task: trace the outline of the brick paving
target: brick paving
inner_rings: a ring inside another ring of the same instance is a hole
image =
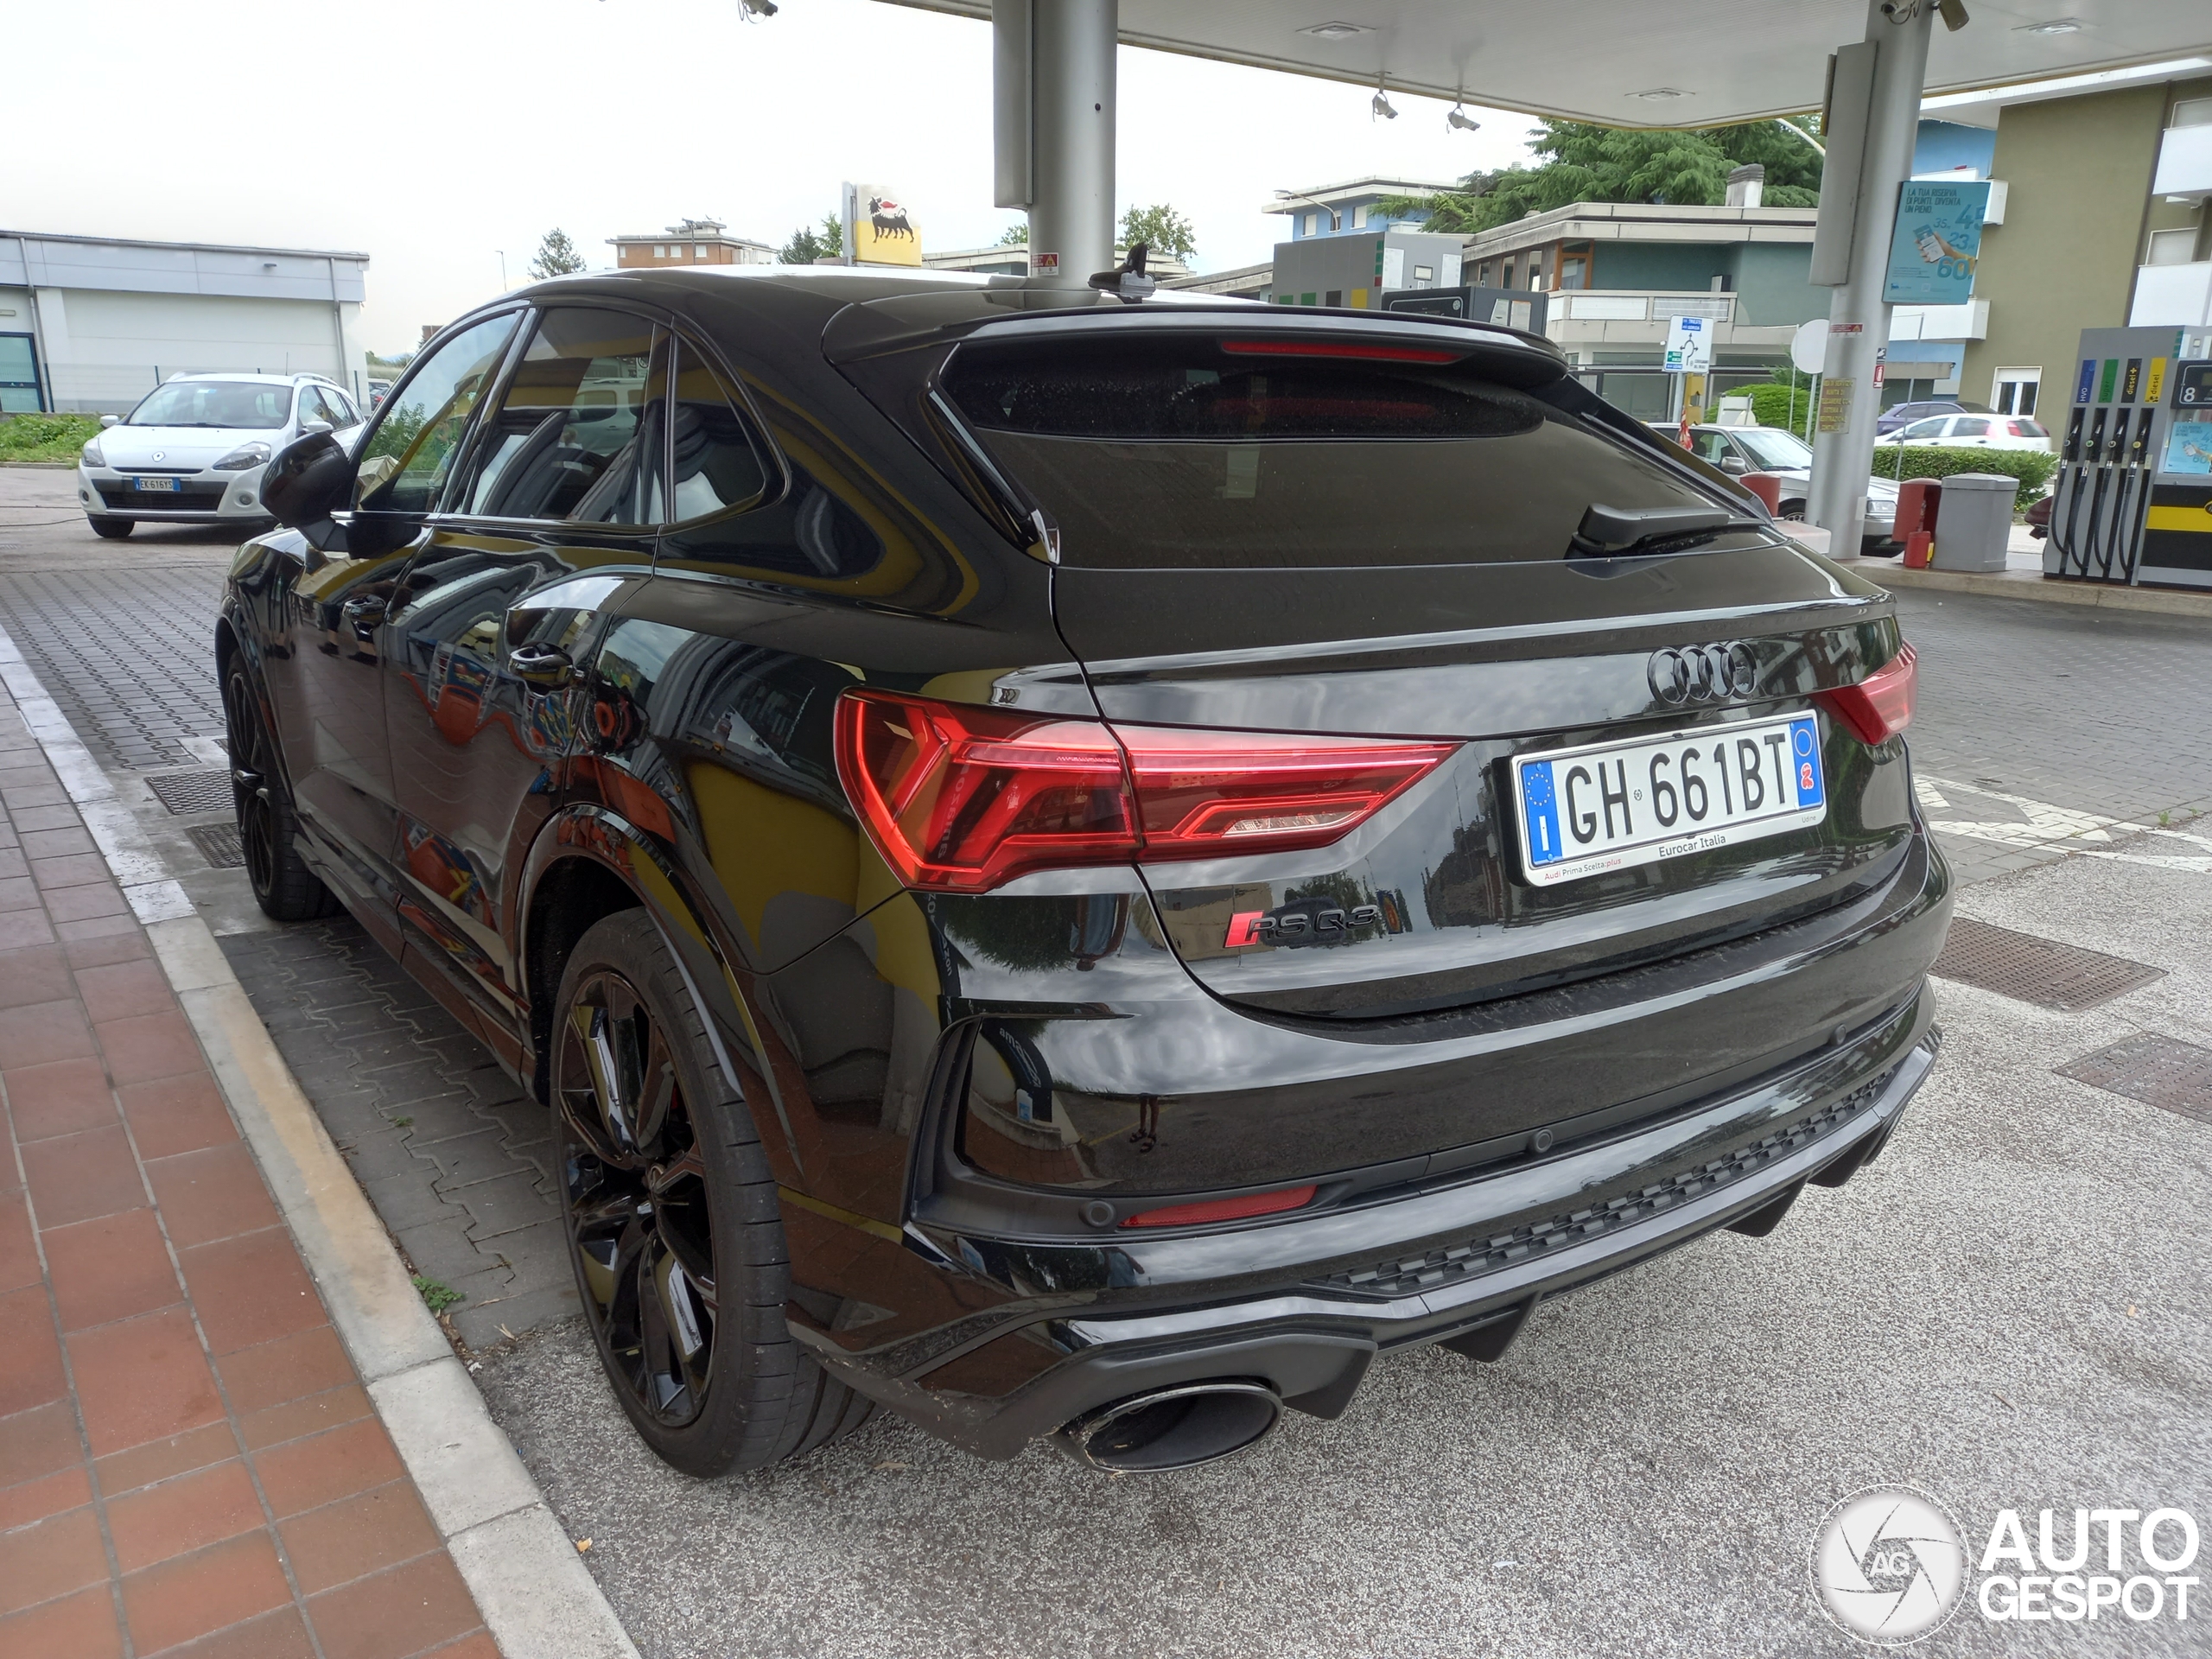
[[[321,1659],[496,1659],[497,1649],[342,1347],[146,938],[13,705],[0,691],[0,1096],[9,1137],[0,1172],[0,1654],[41,1659],[319,1656]]]
[[[0,620],[80,739],[105,767],[137,771],[191,764],[199,760],[184,740],[220,735],[224,727],[212,641],[225,568],[208,563],[179,563],[118,569],[0,571]]]
[[[284,930],[226,936],[218,941],[259,1015],[384,1221],[416,1269],[464,1295],[448,1314],[467,1344],[481,1347],[580,1311],[557,1200],[547,1109],[499,1069],[490,1052],[348,917]]]

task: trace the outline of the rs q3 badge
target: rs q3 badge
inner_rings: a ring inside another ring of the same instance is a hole
[[[1291,947],[1342,943],[1351,930],[1382,923],[1383,912],[1378,905],[1362,905],[1347,909],[1326,899],[1296,899],[1271,911],[1240,912],[1231,917],[1224,944],[1230,949],[1262,944]]]

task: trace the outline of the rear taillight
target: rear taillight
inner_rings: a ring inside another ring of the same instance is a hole
[[[887,691],[855,690],[842,694],[836,713],[836,753],[841,779],[876,847],[907,887],[950,892],[984,892],[1029,870],[1315,848],[1337,841],[1440,764],[1457,745],[1338,737],[1288,736],[1131,726],[1111,728],[1095,720],[1023,715]]]
[[[1860,683],[1819,693],[1819,699],[1866,744],[1876,745],[1907,728],[1913,715],[1916,690],[1916,654],[1910,644],[1901,644],[1898,652],[1886,664]]]

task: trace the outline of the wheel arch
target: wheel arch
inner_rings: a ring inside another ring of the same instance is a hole
[[[633,908],[644,909],[659,930],[697,1007],[728,1087],[750,1103],[766,1091],[773,1122],[755,1122],[776,1162],[782,1164],[791,1154],[789,1124],[766,1058],[753,1051],[742,1066],[731,1049],[753,1025],[728,967],[727,952],[649,837],[629,820],[601,805],[575,804],[562,810],[540,830],[524,867],[517,956],[523,966],[531,1014],[531,1086],[539,1099],[550,1102],[551,1025],[560,981],[569,954],[586,930],[607,916]]]

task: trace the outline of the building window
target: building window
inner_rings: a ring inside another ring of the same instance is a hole
[[[1509,259],[1503,263],[1499,286],[1507,289],[1511,289],[1516,286],[1515,277],[1516,265],[1512,260]]]
[[[1590,277],[1593,250],[1589,243],[1562,245],[1558,286],[1564,289],[1583,289],[1591,286]]]
[[[1370,207],[1366,204],[1362,204],[1356,207],[1353,211],[1352,226],[1353,229],[1362,229],[1366,227],[1370,221]]]
[[[694,246],[693,254],[694,258],[703,258],[707,257],[708,250],[702,245]]]
[[[1309,213],[1301,216],[1300,224],[1302,235],[1311,236],[1317,232],[1319,214]]]
[[[2153,231],[2149,237],[2146,264],[2152,265],[2183,264],[2193,262],[2197,232],[2194,227]]]
[[[667,257],[667,248],[664,245],[656,245],[653,249],[653,257],[658,258]]]
[[[2035,415],[2039,391],[2040,366],[1998,367],[1993,377],[1992,406],[2000,414],[2025,416]]]

